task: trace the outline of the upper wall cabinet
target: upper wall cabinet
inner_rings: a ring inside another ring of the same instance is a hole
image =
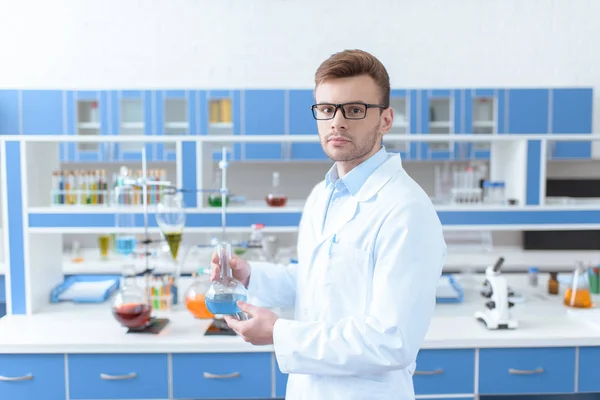
[[[461,90],[435,90],[425,90],[421,91],[421,113],[420,117],[422,134],[448,135],[462,132],[461,119]],[[444,160],[453,159],[456,151],[454,144],[449,141],[442,142],[420,142],[420,158],[424,160]]]
[[[498,134],[505,133],[505,122],[506,118],[505,105],[505,90],[489,89],[469,89],[464,90],[463,101],[464,113],[462,117],[464,133],[476,135],[481,134]],[[474,142],[472,143],[459,143],[455,159],[489,159],[490,155],[490,143],[486,142]]]
[[[567,88],[563,89],[551,89],[551,132],[558,134],[581,134],[592,133],[592,126],[593,90],[586,88]],[[592,143],[579,141],[575,142],[569,142],[561,141],[551,145],[548,150],[550,159],[587,159],[591,158],[592,152]]]
[[[235,90],[210,90],[205,92],[198,92],[198,103],[200,104],[199,123],[200,128],[197,133],[203,135],[207,135],[215,137],[221,136],[238,135],[243,132],[243,91]],[[242,145],[238,143],[213,142],[213,160],[220,160],[222,156],[222,146],[226,147],[228,159],[233,160],[242,160]]]
[[[288,113],[303,113],[303,109],[295,110],[289,109],[289,92],[284,90],[244,90],[243,112],[244,119],[244,135],[279,135],[288,133],[285,121],[289,117]],[[243,158],[245,160],[282,160],[284,157],[284,146],[280,143],[275,142],[269,143],[246,143]]]
[[[0,90],[0,135],[12,135],[21,134],[19,104],[19,99],[20,93],[16,90]]]
[[[112,135],[119,135],[136,136],[140,137],[140,142],[114,143],[112,158],[115,161],[141,161],[142,157],[142,149],[145,145],[146,154],[149,160],[154,160],[155,156],[154,151],[156,147],[151,144],[143,144],[144,135],[152,135],[154,130],[153,119],[153,92],[149,91],[133,90],[125,90],[123,91],[113,91],[110,98],[111,108],[111,119]]]
[[[155,134],[164,136],[197,135],[199,128],[199,115],[198,94],[196,91],[184,90],[155,91],[154,113],[155,119],[154,125],[156,129]],[[174,161],[176,157],[176,144],[167,142],[157,144],[156,143],[155,150],[156,161]]]
[[[547,89],[510,89],[508,92],[508,122],[507,133],[518,134],[541,134],[549,132],[549,120],[550,111],[549,107],[550,91]]]

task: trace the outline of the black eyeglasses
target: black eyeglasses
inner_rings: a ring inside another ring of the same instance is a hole
[[[324,103],[315,104],[311,106],[313,117],[317,120],[329,120],[334,118],[338,109],[341,109],[344,118],[353,120],[364,119],[367,113],[367,109],[372,108],[378,108],[385,109],[389,107],[381,104],[370,104],[359,102],[354,102],[350,103],[344,103],[340,104]]]

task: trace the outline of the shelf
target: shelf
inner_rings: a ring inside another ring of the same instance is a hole
[[[120,126],[124,129],[143,129],[145,125],[144,122],[122,122]]]
[[[189,127],[189,123],[187,122],[166,122],[165,124],[165,128],[170,129],[188,129]]]
[[[101,128],[101,124],[98,122],[80,122],[77,126],[81,129],[99,129]]]
[[[450,121],[432,121],[434,122],[429,122],[429,127],[432,128],[449,128],[452,126],[452,122]]]

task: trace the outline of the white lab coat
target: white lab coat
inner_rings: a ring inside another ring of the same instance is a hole
[[[274,327],[274,349],[280,370],[289,374],[286,399],[295,400],[413,399],[414,395],[412,378],[417,354],[426,334],[435,306],[435,292],[445,259],[446,249],[441,224],[429,198],[404,170],[399,155],[391,155],[367,180],[356,196],[351,196],[335,214],[325,233],[321,231],[325,211],[329,197],[324,181],[316,185],[307,199],[300,225],[298,244],[298,263],[287,267],[280,265],[264,265],[252,269],[248,293],[266,306],[295,308],[295,320],[278,319]]]

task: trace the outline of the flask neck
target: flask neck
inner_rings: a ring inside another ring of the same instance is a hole
[[[222,243],[217,246],[217,252],[219,256],[220,266],[221,266],[220,273],[220,278],[233,278],[232,270],[230,266],[231,254],[231,245],[228,243]]]

